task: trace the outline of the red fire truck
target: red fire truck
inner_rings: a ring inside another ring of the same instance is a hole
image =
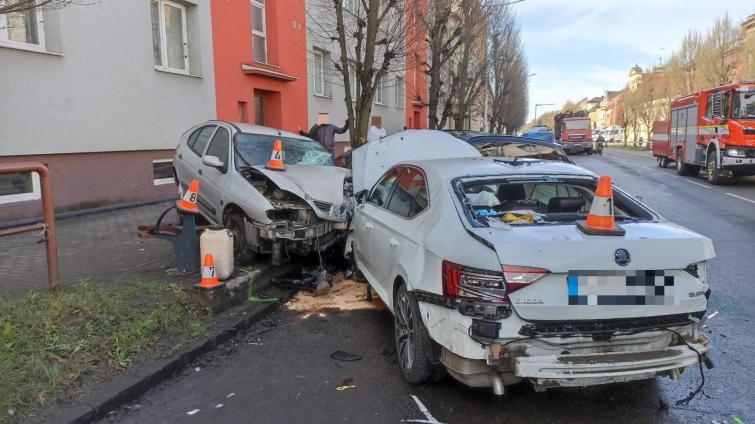
[[[669,144],[669,159],[676,161],[676,168],[680,175],[697,175],[702,168],[711,184],[721,184],[731,177],[755,175],[755,80],[742,82],[714,88],[674,100],[671,105]]]
[[[590,127],[590,120],[586,111],[582,111],[576,112],[569,111],[555,115],[554,120],[555,136],[556,142],[562,144],[564,150],[568,153],[579,153],[585,151],[588,155],[593,153],[593,148],[592,131]]]

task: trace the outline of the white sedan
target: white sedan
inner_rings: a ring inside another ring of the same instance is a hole
[[[705,263],[716,256],[710,239],[667,221],[626,193],[614,188],[613,202],[617,224],[625,231],[623,235],[587,235],[575,225],[590,211],[598,176],[573,164],[512,158],[482,158],[461,141],[437,131],[404,131],[354,151],[354,189],[358,194],[350,239],[356,265],[395,316],[395,343],[401,371],[409,383],[422,383],[447,373],[473,387],[492,387],[495,393],[503,395],[506,385],[525,380],[531,382],[537,390],[561,386],[584,386],[665,376],[678,378],[683,370],[707,358],[706,338],[698,330],[710,293]]]

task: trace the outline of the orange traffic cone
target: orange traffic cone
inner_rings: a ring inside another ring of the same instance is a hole
[[[286,170],[284,162],[285,156],[284,152],[282,148],[282,142],[279,140],[275,140],[271,156],[269,160],[266,165],[267,169],[282,171]]]
[[[599,235],[624,235],[626,231],[615,223],[613,201],[611,176],[601,176],[599,180],[591,206],[586,221],[577,221],[577,227],[586,234]]]
[[[181,211],[191,213],[198,213],[197,200],[199,188],[199,184],[198,180],[194,179],[190,184],[187,189],[181,198],[177,203],[177,208]]]
[[[211,253],[207,253],[204,259],[204,263],[202,267],[201,278],[199,285],[199,288],[204,289],[212,289],[216,288],[221,285],[217,276],[216,269],[215,269],[213,256]]]

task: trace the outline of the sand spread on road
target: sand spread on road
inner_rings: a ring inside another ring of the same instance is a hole
[[[379,309],[385,307],[379,297],[373,293],[373,300],[369,303],[366,298],[367,290],[367,284],[343,279],[339,272],[333,279],[332,287],[328,293],[321,296],[316,296],[313,292],[301,290],[285,305],[290,310],[303,313],[307,316],[314,313],[321,313],[326,309],[349,310],[372,309]]]

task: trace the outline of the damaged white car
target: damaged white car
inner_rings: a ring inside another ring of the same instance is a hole
[[[620,231],[588,234],[576,224],[587,217],[594,199],[598,176],[573,164],[512,158],[483,158],[457,145],[450,135],[429,131],[404,132],[354,151],[354,179],[358,202],[352,223],[351,246],[357,266],[394,315],[396,347],[401,371],[409,383],[421,383],[447,373],[469,386],[493,388],[495,394],[503,394],[507,385],[529,380],[537,390],[565,386],[585,386],[666,376],[678,378],[684,369],[708,360],[707,338],[698,331],[710,293],[705,264],[716,256],[711,240],[668,221],[619,189],[613,189],[613,214]]]
[[[288,252],[302,254],[325,249],[344,238],[350,211],[351,191],[350,170],[335,167],[331,153],[312,140],[295,134],[261,126],[219,121],[209,121],[192,128],[183,135],[176,150],[174,165],[177,179],[184,190],[194,178],[199,180],[198,208],[202,216],[211,222],[224,224],[234,234],[234,255],[237,260],[245,261],[254,253],[272,253],[273,262],[282,262]],[[265,167],[269,159],[276,139],[282,142],[285,170],[272,170]]]

